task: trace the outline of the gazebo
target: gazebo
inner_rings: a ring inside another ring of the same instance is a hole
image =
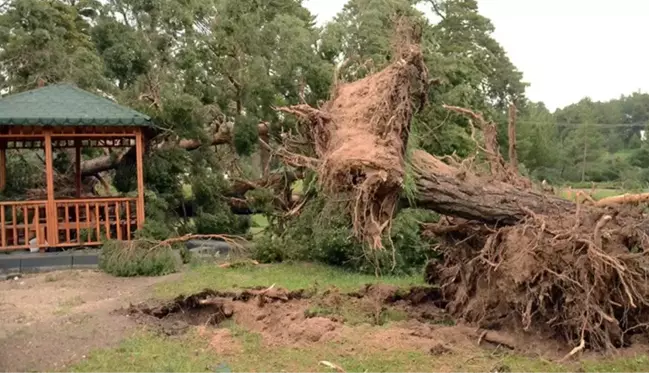
[[[151,123],[150,117],[69,84],[55,84],[0,98],[0,192],[5,190],[7,179],[7,149],[42,149],[44,153],[46,186],[46,199],[13,201],[0,201],[0,251],[22,250],[27,249],[67,248],[100,245],[104,239],[131,240],[135,230],[142,227],[145,219],[144,203],[143,155],[145,130]],[[137,197],[98,197],[82,198],[81,191],[82,184],[81,149],[89,147],[108,148],[135,148],[137,187]],[[55,174],[53,165],[55,149],[75,149],[75,182],[76,192],[74,196],[56,196],[55,191]]]

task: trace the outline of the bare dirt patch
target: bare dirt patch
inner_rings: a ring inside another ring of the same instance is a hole
[[[233,335],[229,329],[221,328],[215,329],[204,326],[200,326],[199,329],[199,335],[205,337],[209,337],[209,345],[217,354],[226,356],[233,355],[243,352],[243,348],[240,342]]]
[[[125,310],[130,314],[168,335],[186,331],[192,325],[199,325],[200,333],[213,337],[213,348],[231,352],[239,349],[231,334],[219,327],[224,320],[231,319],[239,326],[260,335],[264,346],[271,347],[306,347],[318,344],[333,343],[384,352],[410,350],[435,355],[475,350],[477,345],[490,349],[515,350],[519,353],[541,354],[553,358],[562,356],[566,346],[542,342],[530,336],[523,336],[480,330],[464,325],[456,325],[440,306],[446,305],[436,287],[418,287],[406,290],[384,285],[369,285],[356,292],[345,293],[332,289],[320,294],[312,294],[304,291],[290,292],[283,289],[253,289],[240,292],[223,292],[208,290],[186,297],[179,297],[171,302],[152,305],[140,304]]]
[[[136,325],[128,319],[114,314],[113,310],[131,299],[142,299],[154,284],[174,278],[175,275],[157,278],[116,278],[97,271],[87,270],[73,270],[31,275],[20,278],[0,282],[0,316],[2,323],[0,330],[0,370],[7,371],[50,370],[64,367],[69,363],[80,359],[91,350],[112,345],[118,342],[131,332]]]

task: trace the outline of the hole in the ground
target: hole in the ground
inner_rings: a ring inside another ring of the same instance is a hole
[[[139,313],[152,316],[158,319],[169,321],[180,321],[192,325],[216,325],[233,316],[233,309],[226,303],[224,299],[212,297],[211,293],[204,292],[185,297],[178,297],[172,302],[154,307],[144,306],[131,306],[128,313],[135,314]]]

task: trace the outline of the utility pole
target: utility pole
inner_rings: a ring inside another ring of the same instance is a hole
[[[587,139],[588,137],[586,131],[584,131],[584,147],[583,151],[582,170],[581,181],[584,182],[585,180],[586,163],[587,153],[587,146],[588,142]]]

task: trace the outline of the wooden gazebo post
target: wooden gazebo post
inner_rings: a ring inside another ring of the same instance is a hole
[[[6,169],[6,140],[2,139],[0,141],[0,192],[4,192],[4,191],[6,187],[7,178]]]
[[[145,219],[144,206],[145,206],[144,195],[144,187],[143,164],[144,140],[142,131],[139,127],[136,131],[136,158],[137,180],[137,188],[138,192],[137,197],[137,228],[141,229],[144,223]]]
[[[45,149],[46,173],[47,205],[46,203],[47,237],[47,241],[48,245],[53,246],[57,244],[58,226],[57,212],[54,191],[53,153],[52,144],[52,129],[45,129],[44,134],[45,143],[44,144]]]
[[[81,141],[77,139],[75,142],[75,194],[76,198],[81,198],[82,173],[81,170]]]

